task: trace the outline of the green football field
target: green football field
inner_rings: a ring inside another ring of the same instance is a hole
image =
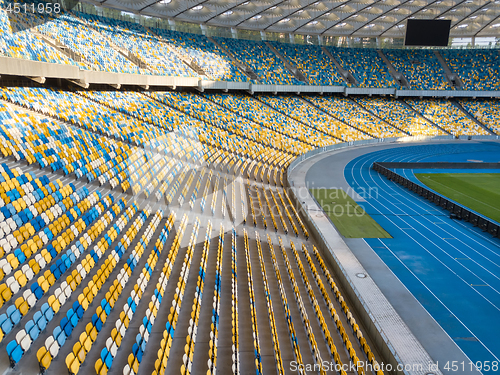
[[[437,192],[473,210],[500,223],[500,173],[421,173],[415,175],[421,182]]]
[[[372,217],[365,212],[363,208],[359,205],[342,189],[310,189],[311,193],[323,210],[329,217],[335,226],[344,237],[351,238],[392,238]]]

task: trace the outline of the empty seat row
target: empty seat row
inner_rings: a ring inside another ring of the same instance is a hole
[[[193,210],[194,208],[195,202],[198,197],[199,192],[201,185],[201,184],[206,173],[206,167],[202,167],[199,174],[192,193],[188,204],[189,204],[190,209]]]
[[[177,259],[177,254],[179,251],[181,242],[188,223],[188,216],[185,214],[182,219],[169,252],[161,273],[150,301],[151,308],[143,318],[132,351],[128,356],[127,363],[123,369],[123,375],[130,375],[137,374],[140,365],[142,361],[142,357],[149,339],[149,335],[153,326],[156,317],[153,313],[157,314],[160,308],[163,298],[174,264]],[[163,336],[158,353],[161,353],[165,348],[167,341],[165,330]],[[172,328],[171,332],[170,345],[172,344],[172,339],[175,331]],[[155,363],[155,370],[159,365],[158,359]]]
[[[183,189],[182,189],[178,198],[178,202],[179,206],[182,206],[184,202],[186,196],[190,188],[196,174],[197,173],[195,169],[192,169],[184,185]]]
[[[335,295],[338,302],[341,303],[342,309],[349,322],[358,341],[360,346],[363,350],[368,360],[370,361],[374,368],[379,368],[376,366],[378,363],[373,354],[367,341],[364,337],[350,310],[342,296],[339,290],[319,252],[315,246],[313,246],[313,252],[332,291]],[[377,370],[377,375],[382,375],[383,373],[381,369]],[[341,321],[334,318],[337,316],[333,315],[333,317],[336,321],[336,324],[341,325],[337,322]],[[305,253],[307,257],[309,253]]]
[[[320,276],[316,269],[310,256],[306,246],[302,243],[302,250],[305,256],[317,285],[321,292],[324,301],[329,309],[329,313],[337,327],[338,330],[343,340],[345,347],[348,352],[351,359],[352,363],[356,364],[361,360],[357,355],[356,351],[353,347],[351,342],[335,309],[323,284]],[[358,374],[364,374],[363,369],[358,369]],[[298,257],[298,254],[295,256]]]
[[[218,337],[219,333],[220,303],[222,284],[222,274],[224,243],[224,228],[222,223],[220,227],[216,266],[214,288],[212,303],[212,309],[210,331],[210,335],[208,357],[207,365],[208,365],[207,375],[216,373],[217,367]]]
[[[255,232],[256,240],[257,254],[258,254],[260,266],[266,299],[267,310],[270,326],[271,335],[273,342],[273,346],[277,371],[277,373],[281,375],[285,374],[285,371],[282,358],[281,353],[275,319],[270,289],[263,257],[260,237],[258,231]]]
[[[117,245],[106,258],[104,262],[92,279],[88,281],[86,286],[63,318],[53,331],[53,334],[46,339],[44,346],[40,347],[37,353],[37,357],[41,371],[43,372],[50,367],[52,361],[58,354],[60,349],[81,319],[85,311],[111,273],[118,261],[123,255],[132,240],[146,218],[146,214],[143,210],[121,238]],[[61,285],[63,291],[67,299],[80,286],[93,268],[99,264],[99,260],[103,258],[109,248],[135,215],[138,209],[136,204],[132,203],[117,221],[97,243],[87,256],[84,258],[77,269],[73,271]]]
[[[265,199],[267,206],[267,210],[262,212],[264,215],[269,214],[270,217],[275,231],[276,233],[278,230],[278,228],[276,220],[274,214],[274,208],[278,209],[278,207],[277,206],[273,207],[271,206],[270,202],[266,193],[266,189],[262,185],[262,193]],[[288,229],[284,227],[284,228],[287,233]],[[282,212],[278,211],[280,215],[281,217],[281,213]]]
[[[168,194],[165,195],[165,199],[167,204],[171,204],[180,187],[184,181],[185,178],[190,168],[190,164],[185,164],[178,176],[175,180],[171,188],[168,193]]]
[[[181,161],[179,161],[162,182],[156,192],[155,191],[155,196],[158,201],[163,197],[173,181],[175,180],[174,185],[177,180],[176,177],[180,170],[181,171],[185,171],[188,167]]]
[[[296,236],[298,236],[298,230],[293,219],[282,196],[280,192],[280,188],[276,189],[276,192],[279,198],[287,217],[289,221]],[[270,190],[270,191],[272,195],[276,205],[277,205],[277,202],[271,189]]]
[[[24,291],[22,296],[16,299],[14,306],[19,313],[21,318],[27,314],[37,303],[41,299],[53,282],[60,278],[67,269],[81,256],[88,244],[86,237],[82,236],[75,243],[56,263],[46,274],[30,287]],[[114,218],[123,208],[125,204],[124,200],[120,200],[97,221],[88,229],[86,234],[91,238],[101,233],[105,226],[109,225]],[[72,290],[68,284],[63,282],[48,299],[49,306],[53,308],[54,313],[64,304],[71,294]],[[10,332],[20,319],[16,322],[12,318],[6,319],[8,316],[4,314],[1,317],[2,322],[1,327],[2,336]],[[24,331],[30,335],[33,342],[38,336],[36,326],[32,334],[28,328],[31,322],[27,322]],[[35,321],[41,329],[40,323],[44,325],[47,323],[42,321],[39,322]],[[76,271],[79,272],[83,266],[79,265]],[[8,311],[13,308],[9,306]],[[29,275],[29,271],[24,272]],[[41,313],[37,312],[35,316]]]
[[[164,267],[164,271],[160,277],[154,293],[160,298],[160,300],[153,311],[147,311],[140,329],[140,333],[136,338],[136,342],[128,359],[128,363],[123,370],[123,375],[137,374],[153,326],[154,326],[161,302],[163,299],[173,265],[176,259],[177,253],[187,222],[187,215],[184,215],[182,223],[182,232],[179,232],[181,237],[175,239],[169,257]],[[200,224],[198,218],[196,218],[191,235],[184,260],[175,291],[174,299],[172,300],[166,325],[158,352],[158,356],[155,362],[153,374],[163,373],[167,363],[172,342],[183,298],[197,236]],[[153,295],[151,303],[155,304],[155,298]]]
[[[231,252],[232,276],[232,289],[231,287],[232,301],[231,323],[232,329],[232,345],[231,349],[232,355],[232,370],[233,374],[239,375],[241,370],[240,359],[239,344],[240,340],[239,335],[239,317],[238,288],[237,265],[237,247],[236,242],[237,234],[234,228],[232,230],[232,248]]]
[[[154,271],[159,257],[175,221],[175,213],[172,212],[166,222],[155,244],[154,248],[151,252],[129,296],[126,301],[120,314],[120,318],[117,319],[109,337],[105,340],[105,346],[100,353],[100,357],[95,364],[95,370],[98,375],[107,374],[111,368],[115,357],[127,332],[132,319],[147,287]],[[157,308],[161,302],[161,296],[156,292],[148,308],[151,311]]]
[[[167,343],[166,345],[161,344],[158,353],[158,357],[155,363],[155,369],[154,374],[163,373],[167,365],[170,353],[170,345],[168,345],[169,338],[173,338],[176,329],[180,311],[185,293],[186,285],[190,270],[200,223],[199,218],[196,218],[193,228],[182,267],[179,277],[174,297],[171,302],[171,306],[163,336]],[[190,345],[190,342],[186,342],[186,345]]]
[[[288,203],[294,214],[294,216],[302,230],[307,240],[309,238],[309,234],[295,207],[286,191],[286,189],[283,189],[283,193]]]
[[[286,250],[283,244],[281,237],[278,237],[279,243],[279,248],[280,248],[282,257],[286,266],[288,277],[293,289],[294,293],[294,297],[298,307],[302,319],[302,323],[307,335],[314,362],[321,364],[323,360],[319,351],[313,330],[304,304],[290,264],[289,259],[287,255]],[[330,355],[334,356],[333,351]],[[316,305],[315,312],[318,308]]]
[[[269,188],[269,192],[273,201],[275,207],[281,222],[284,230],[285,234],[288,234],[288,227],[286,223],[285,219],[283,215],[276,199],[273,193],[272,189]],[[296,229],[295,227],[295,232],[297,233]],[[291,222],[292,224],[293,226],[293,222]]]
[[[310,303],[314,306],[314,310],[325,340],[330,353],[329,353],[338,368],[344,369],[343,364],[326,322],[313,289],[310,283],[297,250],[293,242],[290,242],[291,249],[300,273],[303,283],[307,291]],[[350,349],[347,345],[346,347],[349,351],[350,357],[356,365],[359,361],[354,350],[349,342]],[[358,367],[358,375],[364,374],[363,367]],[[302,249],[305,249],[304,244]],[[307,316],[303,315],[307,318]]]
[[[240,175],[237,179],[240,191],[240,201],[242,217],[242,221],[244,225],[246,224],[248,212],[247,211],[247,207],[246,190],[244,182],[242,177]]]
[[[85,208],[84,212],[74,210],[62,216],[65,220],[56,234],[63,233],[56,237],[50,232],[50,239],[54,238],[50,244],[33,258],[29,262],[26,274],[22,273],[18,273],[6,279],[6,282],[0,285],[0,300],[2,305],[9,301],[12,297],[41,271],[59,254],[90,224],[95,221],[105,208],[107,208],[113,201],[112,195],[110,195],[98,202],[99,197],[98,192],[94,192],[93,194],[80,203],[84,203]],[[54,277],[60,273],[59,268],[61,264],[52,264],[50,267],[30,288],[34,291],[40,289],[40,295],[48,289],[47,282],[52,286]],[[15,269],[27,259],[21,251],[18,259],[12,254],[8,254],[7,259],[11,268]],[[67,226],[71,226],[65,231],[64,230]],[[14,256],[9,261],[10,255]],[[91,204],[95,204],[94,208]]]
[[[259,190],[257,185],[253,185],[255,186],[255,192],[257,197],[259,209],[259,216],[261,217],[264,228],[265,229],[267,230],[268,226],[267,227],[266,214],[266,209],[265,211],[263,204],[262,206],[262,201],[261,199]]]
[[[211,169],[210,169],[208,174],[204,189],[203,190],[202,198],[200,202],[201,213],[202,212],[203,214],[204,211],[207,198],[209,196],[209,192],[211,187],[211,183],[213,174],[213,170]]]
[[[273,245],[271,238],[269,234],[267,234],[267,239],[268,245],[272,260],[273,266],[274,271],[277,283],[279,288],[282,305],[286,319],[288,331],[293,350],[295,361],[297,362],[298,366],[302,365],[299,369],[304,368],[303,365],[304,365],[294,325],[293,323],[289,305],[287,300],[286,293],[281,276]]]
[[[212,200],[210,208],[212,216],[215,216],[215,210],[217,201],[218,191],[219,191],[220,177],[218,173],[215,177],[215,180],[213,190]]]
[[[130,278],[137,264],[140,260],[145,250],[159,223],[163,217],[163,213],[160,209],[155,214],[145,230],[139,241],[125,263],[106,293],[105,298],[101,300],[101,304],[97,308],[86,328],[86,331],[81,334],[78,342],[74,344],[72,352],[69,353],[65,361],[69,374],[77,374],[87,355],[96,340],[108,317],[113,310],[116,302]],[[130,310],[124,311],[120,319],[130,318]],[[149,278],[152,272],[150,268],[143,272],[144,278]]]
[[[246,182],[246,190],[248,193],[249,202],[250,212],[252,220],[253,226],[256,227],[257,225],[256,215],[254,207],[254,203],[253,198],[251,192],[251,187],[250,182],[247,177]],[[259,216],[261,216],[261,214],[260,207],[259,208]]]
[[[193,317],[190,321],[188,329],[188,334],[186,337],[186,344],[183,357],[183,363],[180,370],[182,375],[192,374],[192,366],[198,327],[201,305],[205,283],[205,280],[208,258],[210,250],[210,243],[212,228],[210,220],[207,225],[207,229],[204,242],[202,255],[199,268],[196,289],[193,300],[191,315]]]
[[[248,287],[249,296],[250,300],[250,310],[252,330],[254,341],[253,339],[254,353],[254,362],[256,374],[259,375],[263,374],[262,365],[261,350],[260,346],[259,333],[257,322],[257,318],[255,304],[254,286],[253,281],[251,265],[250,252],[248,236],[246,229],[243,230],[244,236],[244,243],[246,264]]]

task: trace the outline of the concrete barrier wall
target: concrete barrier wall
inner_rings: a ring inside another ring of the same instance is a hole
[[[233,82],[204,80],[194,77],[178,77],[117,73],[98,71],[81,70],[78,66],[50,63],[0,56],[0,74],[29,77],[35,77],[58,78],[79,81],[83,83],[94,84],[127,85],[167,87],[188,87],[197,88],[201,91],[208,90],[226,90],[247,91],[253,93],[309,93],[313,94],[338,93],[346,95],[391,95],[403,97],[500,97],[500,91],[475,91],[453,90],[398,90],[390,88],[354,88],[341,86],[291,85],[278,85],[254,84],[247,82]]]

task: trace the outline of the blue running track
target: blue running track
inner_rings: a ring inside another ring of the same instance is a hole
[[[460,162],[471,161],[500,162],[500,144],[491,142],[481,142],[468,144],[412,146],[385,150],[366,154],[351,161],[344,170],[345,178],[354,190],[361,193],[370,192],[370,196],[364,196],[367,202],[359,202],[365,209],[393,238],[385,239],[366,239],[366,241],[401,281],[474,363],[496,362],[496,372],[481,370],[485,373],[500,373],[500,294],[500,239],[496,239],[467,223],[451,220],[448,213],[414,193],[385,178],[369,168],[374,161],[429,162],[443,161]],[[405,176],[415,179],[411,170],[404,170]]]

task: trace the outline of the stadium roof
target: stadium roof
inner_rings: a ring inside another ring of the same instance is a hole
[[[407,18],[429,19],[452,19],[451,37],[463,37],[500,36],[500,0],[326,0],[322,1],[310,0],[101,0],[91,2],[110,7],[144,15],[171,19],[208,25],[274,32],[332,36],[376,37],[404,37]]]

